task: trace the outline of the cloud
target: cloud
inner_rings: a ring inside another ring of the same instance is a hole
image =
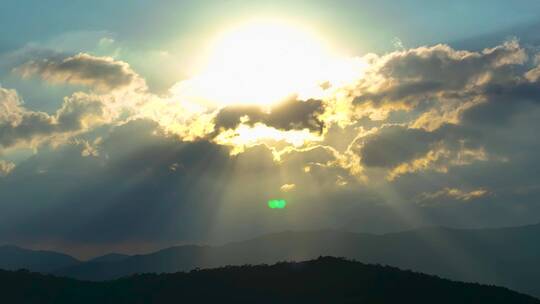
[[[517,154],[511,132],[525,141],[533,141],[530,133],[516,121],[528,111],[535,113],[540,100],[540,84],[536,75],[538,62],[528,61],[533,56],[514,39],[501,45],[478,52],[457,50],[445,45],[418,48],[394,52],[381,56],[372,56],[366,74],[349,93],[355,97],[351,106],[355,116],[368,121],[357,124],[363,130],[351,145],[351,151],[358,155],[362,165],[369,170],[368,179],[375,180],[383,173],[391,183],[408,174],[423,176],[429,171],[452,176],[451,168],[470,166],[479,162],[490,163],[511,162]],[[526,118],[530,128],[534,125],[531,118]],[[501,134],[503,128],[514,131],[504,132],[504,139]]]
[[[274,156],[277,160],[283,150],[293,147],[306,147],[321,140],[324,132],[324,123],[320,116],[325,110],[323,101],[311,99],[304,101],[295,98],[291,98],[269,108],[255,105],[251,106],[230,106],[223,108],[216,112],[212,125],[214,130],[207,137],[220,144],[232,147],[231,154],[237,154],[243,152],[246,147],[252,147],[262,144],[266,144],[274,150]]]
[[[0,160],[0,177],[4,177],[8,175],[12,172],[15,167],[15,165],[14,163],[2,160]]]
[[[99,145],[101,144],[102,138],[98,137],[92,141],[84,140],[76,138],[70,142],[74,145],[81,146],[81,156],[86,157],[98,157],[99,155]]]
[[[227,149],[205,141],[193,142],[182,142],[173,136],[167,136],[156,123],[146,120],[136,120],[117,127],[99,141],[100,153],[90,157],[81,156],[80,146],[67,144],[54,149],[43,148],[36,154],[13,169],[8,177],[0,182],[0,204],[3,211],[0,227],[0,239],[60,239],[76,242],[101,243],[133,238],[143,238],[149,241],[176,238],[180,227],[199,227],[200,231],[204,231],[203,226],[208,224],[204,219],[212,209],[212,202],[217,202],[220,194],[210,189],[220,189],[232,161],[229,157]],[[178,215],[185,219],[191,217],[195,220],[182,220],[182,224],[178,224]],[[40,221],[44,217],[48,218],[47,224]],[[178,170],[169,170],[175,163]],[[33,214],[34,210],[42,210],[40,214]],[[13,235],[7,235],[9,229]]]
[[[359,149],[358,153],[362,156],[362,162],[367,166],[384,167],[388,168],[422,155],[429,151],[431,145],[441,138],[435,134],[421,129],[413,129],[400,126],[390,126],[383,128],[378,132],[365,138],[363,144]]]
[[[295,190],[296,186],[295,184],[283,184],[280,188],[281,191],[284,192],[290,192]]]
[[[100,57],[94,56],[84,53],[80,53],[76,55],[68,57],[61,57],[59,56],[29,61],[14,70],[25,78],[37,76],[46,81],[55,84],[67,84],[88,86],[100,91],[107,91],[121,89],[131,87],[145,88],[144,81],[135,73],[127,63],[121,61],[117,61],[110,57]]]
[[[69,97],[65,98],[62,107],[57,110],[55,114],[51,115],[44,112],[32,111],[24,108],[19,97],[15,91],[6,89],[0,87],[0,108],[3,110],[0,115],[0,147],[7,148],[21,143],[32,144],[37,144],[55,136],[63,136],[82,131],[87,130],[98,125],[112,121],[114,115],[108,110],[101,96],[82,93],[76,93]]]
[[[448,123],[457,124],[469,119],[493,123],[501,122],[519,108],[517,104],[537,99],[539,87],[534,77],[536,68],[530,68],[529,54],[515,39],[501,45],[478,52],[453,49],[445,44],[428,47],[422,47],[401,51],[393,52],[383,56],[371,56],[370,65],[364,78],[360,79],[352,93],[354,97],[353,103],[361,114],[386,119],[390,113],[397,111],[405,111],[409,113],[409,123],[416,128],[423,128],[431,131]]]
[[[123,242],[132,244],[198,242],[220,236],[224,240],[244,238],[272,230],[302,228],[339,228],[355,218],[361,230],[384,232],[413,223],[459,226],[516,224],[538,220],[540,191],[538,125],[540,120],[538,64],[527,60],[529,50],[512,41],[480,52],[456,50],[446,45],[428,46],[393,52],[382,56],[370,55],[364,76],[345,87],[330,87],[322,100],[301,100],[292,98],[274,106],[228,106],[218,110],[188,103],[175,95],[160,96],[147,92],[121,90],[138,86],[137,76],[119,76],[120,81],[113,81],[97,72],[86,74],[75,68],[60,67],[65,59],[51,59],[53,69],[45,65],[31,74],[53,79],[57,72],[62,82],[90,86],[101,94],[79,92],[67,97],[58,110],[48,113],[28,109],[14,90],[0,89],[0,143],[3,149],[49,142],[63,142],[55,147],[43,146],[14,167],[4,161],[1,171],[10,173],[0,181],[0,241],[24,239],[29,242],[59,240],[71,243],[100,245]],[[290,201],[290,208],[278,218],[267,213],[266,201],[279,195]],[[133,73],[122,62],[94,57],[103,65],[112,66],[109,75]],[[476,204],[431,204],[432,201],[468,201]]]
[[[457,166],[465,166],[477,161],[488,161],[489,157],[483,148],[475,149],[470,149],[463,147],[459,149],[455,150],[448,149],[442,145],[431,150],[430,150],[424,155],[407,162],[402,163],[391,169],[388,174],[387,179],[391,181],[402,175],[430,170],[443,173],[448,173],[450,167]]]
[[[23,110],[21,106],[19,97],[16,91],[14,90],[7,89],[0,87],[0,124],[10,123],[14,123],[20,121],[20,117]]]
[[[447,187],[443,189],[436,192],[430,193],[422,193],[419,195],[420,199],[420,202],[424,203],[427,201],[434,201],[440,199],[446,199],[450,198],[455,200],[467,202],[484,197],[490,193],[486,190],[481,188],[468,191],[463,190],[455,188],[449,188]]]
[[[438,45],[430,47],[421,47],[404,51],[393,52],[377,59],[370,69],[366,78],[360,82],[359,88],[362,93],[356,98],[355,103],[370,102],[374,104],[395,103],[402,103],[409,106],[413,106],[440,92],[459,91],[491,81],[499,79],[510,80],[512,75],[507,73],[512,66],[523,64],[528,58],[526,52],[519,45],[517,41],[510,41],[502,45],[481,52],[461,51],[455,50],[446,45]]]
[[[532,69],[525,74],[526,79],[534,83],[534,82],[538,82],[540,79],[540,66],[539,66]]]
[[[324,123],[319,117],[324,111],[324,107],[322,101],[312,99],[304,101],[295,98],[291,98],[274,106],[268,111],[259,106],[232,106],[226,107],[220,110],[215,119],[215,123],[216,129],[234,129],[242,123],[253,126],[257,123],[263,123],[268,126],[281,130],[299,130],[308,129],[313,132],[322,133]]]

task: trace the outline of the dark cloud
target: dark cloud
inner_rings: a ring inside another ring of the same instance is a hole
[[[322,101],[312,99],[304,101],[292,98],[272,107],[268,113],[261,107],[257,106],[230,106],[221,110],[216,117],[215,122],[217,129],[234,129],[241,123],[243,118],[247,118],[245,123],[249,125],[253,125],[257,123],[263,123],[271,127],[282,130],[297,130],[308,129],[312,131],[321,133],[325,123],[318,117],[324,112],[324,107]]]
[[[521,79],[516,81],[505,83],[490,83],[481,88],[482,92],[478,95],[485,97],[485,102],[480,103],[463,112],[461,116],[464,123],[471,125],[487,124],[489,125],[506,123],[513,115],[525,109],[532,107],[536,107],[540,102],[540,81],[531,82]]]
[[[446,124],[433,131],[422,129],[394,125],[383,127],[377,132],[364,138],[355,145],[355,151],[361,155],[362,163],[369,167],[376,167],[391,168],[403,163],[413,160],[422,156],[434,149],[442,147],[447,150],[474,149],[482,148],[480,140],[482,135],[475,130],[468,129],[467,127],[449,124]]]
[[[525,52],[516,41],[511,41],[499,46],[479,52],[472,52],[455,50],[446,45],[439,45],[431,47],[421,47],[388,55],[379,71],[384,77],[396,79],[402,81],[420,80],[444,84],[444,88],[461,88],[470,83],[475,81],[486,72],[492,72],[496,69],[511,64],[521,64],[526,60],[526,56]]]
[[[229,106],[224,108],[220,110],[216,117],[214,121],[217,129],[235,129],[241,122],[242,117],[248,117],[249,121],[246,122],[253,125],[257,122],[261,122],[268,114],[263,112],[263,109],[258,106],[247,105],[243,106]]]
[[[18,166],[0,185],[3,216],[0,234],[1,239],[61,239],[73,242],[106,243],[134,238],[146,241],[184,237],[200,228],[200,237],[204,237],[204,214],[213,210],[212,202],[220,202],[216,192],[225,177],[231,162],[226,149],[207,142],[184,143],[163,134],[155,123],[148,121],[134,121],[119,127],[100,143],[101,154],[97,157],[83,157],[77,146],[67,146],[56,151],[46,149]],[[32,193],[24,191],[27,187],[33,189]]]
[[[76,55],[68,57],[52,57],[30,61],[15,69],[15,71],[19,73],[24,77],[38,76],[44,80],[52,83],[69,84],[89,86],[103,91],[123,88],[136,85],[144,87],[144,83],[140,78],[130,67],[127,63],[120,61],[116,61],[109,57],[97,57],[84,53],[80,53]]]
[[[364,143],[358,151],[362,157],[362,162],[367,166],[384,167],[389,168],[422,155],[429,151],[431,144],[437,140],[437,135],[422,129],[411,129],[398,126],[384,127],[380,132],[366,138]]]
[[[514,66],[523,64],[527,59],[527,55],[524,49],[514,40],[494,48],[486,49],[481,52],[475,52],[455,50],[446,45],[438,45],[431,47],[421,47],[404,51],[391,53],[380,58],[370,76],[382,78],[382,82],[375,84],[380,88],[374,92],[370,90],[362,93],[355,99],[355,103],[371,102],[375,104],[398,102],[416,106],[420,102],[434,98],[437,93],[466,90],[470,86],[480,85],[488,79],[512,81]],[[367,80],[372,81],[368,76]]]

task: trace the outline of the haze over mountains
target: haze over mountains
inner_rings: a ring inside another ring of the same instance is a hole
[[[280,261],[300,261],[325,256],[331,256],[352,258],[365,263],[379,263],[431,274],[462,281],[497,285],[540,297],[540,269],[531,265],[540,265],[540,224],[520,227],[473,230],[463,230],[443,228],[426,228],[404,232],[379,235],[335,231],[285,232],[267,235],[251,240],[219,246],[180,246],[164,249],[151,254],[128,256],[116,254],[101,257],[85,262],[78,262],[68,258],[54,270],[40,265],[31,264],[31,259],[26,265],[21,258],[18,265],[4,268],[10,269],[25,268],[83,280],[110,280],[137,273],[155,273],[187,271],[197,268],[209,268],[230,265],[273,263]],[[5,247],[0,250],[0,261],[4,261]],[[46,264],[46,257],[41,260]]]
[[[525,303],[540,303],[538,299],[511,291],[505,288],[450,281],[427,275],[376,265],[368,265],[336,258],[326,257],[306,262],[296,263],[281,263],[270,266],[238,266],[207,270],[199,270],[188,273],[138,275],[113,281],[96,283],[76,281],[72,279],[60,278],[21,271],[17,272],[0,271],[0,283],[5,289],[1,297],[11,303],[46,304],[81,303],[182,303],[323,303],[470,303]]]

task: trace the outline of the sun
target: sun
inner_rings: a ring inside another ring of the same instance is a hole
[[[238,24],[220,32],[210,39],[208,50],[203,52],[204,62],[188,78],[177,83],[171,90],[173,98],[186,108],[199,109],[199,113],[218,113],[222,108],[238,105],[260,106],[265,112],[271,113],[274,107],[294,96],[300,102],[310,99],[318,99],[330,104],[340,92],[340,88],[353,84],[362,77],[367,65],[361,58],[348,56],[336,46],[324,39],[321,34],[307,26],[278,19],[258,19]],[[282,130],[260,123],[254,125],[241,123],[235,129],[222,132],[213,139],[216,143],[233,147],[230,154],[237,154],[252,146],[264,144],[275,149],[277,159],[283,149],[288,147],[301,148],[323,140],[323,136],[308,129],[298,130]]]
[[[254,20],[231,28],[219,34],[213,40],[206,63],[194,76],[176,85],[173,90],[179,93],[182,97],[218,107],[237,104],[271,105],[295,94],[302,99],[321,97],[329,85],[337,85],[348,80],[359,72],[344,59],[337,55],[327,43],[312,31],[304,27],[283,21],[269,20]]]

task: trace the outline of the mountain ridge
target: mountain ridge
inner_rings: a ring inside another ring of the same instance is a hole
[[[341,258],[327,257],[320,257],[314,260],[302,262],[282,262],[271,265],[254,265],[232,266],[167,274],[140,274],[111,281],[96,283],[20,271],[16,272],[0,271],[0,284],[6,288],[1,297],[11,303],[29,303],[52,304],[77,303],[81,304],[100,303],[165,303],[210,303],[223,302],[246,303],[387,303],[464,303],[492,303],[536,304],[540,303],[538,299],[512,291],[506,288],[453,281],[433,276],[386,266],[366,264]]]
[[[135,255],[116,263],[86,265],[82,264],[55,271],[55,274],[81,279],[96,280],[109,280],[136,273],[187,271],[192,269],[247,264],[271,263],[283,260],[295,261],[312,259],[321,255],[338,256],[355,259],[367,263],[384,264],[467,282],[479,282],[504,286],[530,294],[540,296],[540,287],[533,283],[540,280],[540,270],[532,269],[531,265],[538,265],[540,261],[540,243],[538,231],[540,225],[532,225],[516,229],[460,230],[441,228],[430,228],[380,235],[346,232],[336,230],[303,232],[282,232],[218,246],[176,246],[145,255]]]
[[[147,254],[123,256],[115,260],[92,260],[59,267],[48,272],[58,275],[79,279],[98,281],[110,280],[138,273],[167,273],[179,271],[187,271],[198,268],[209,268],[231,265],[274,263],[278,261],[298,261],[312,259],[322,255],[346,257],[368,263],[389,265],[467,282],[477,282],[502,286],[540,297],[540,286],[534,283],[540,281],[540,270],[530,266],[540,264],[540,224],[525,225],[527,226],[478,229],[458,229],[443,227],[430,227],[385,234],[356,233],[339,230],[299,231],[284,231],[217,246],[189,245],[173,246]]]
[[[64,267],[71,266],[81,263],[81,261],[69,255],[53,251],[41,250],[34,250],[22,248],[14,245],[0,245],[0,269],[15,270],[25,268],[40,272],[50,272],[56,269]]]

